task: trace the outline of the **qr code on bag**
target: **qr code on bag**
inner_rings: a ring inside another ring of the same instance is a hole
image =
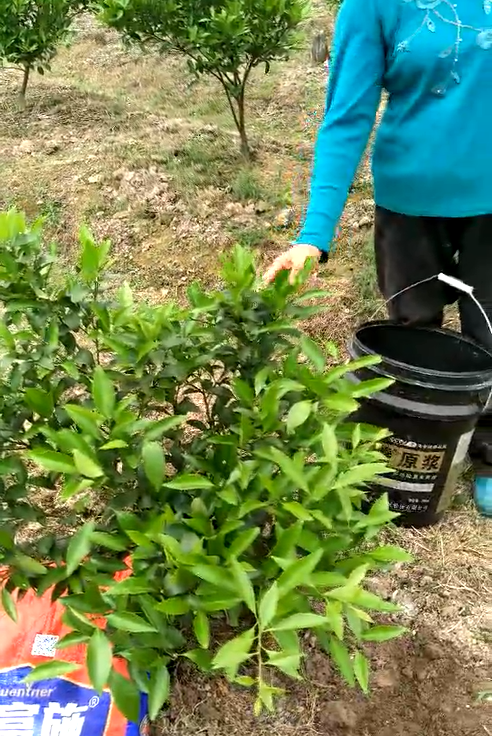
[[[54,657],[56,654],[56,645],[59,641],[59,637],[55,635],[36,634],[31,651],[31,655],[49,657]]]

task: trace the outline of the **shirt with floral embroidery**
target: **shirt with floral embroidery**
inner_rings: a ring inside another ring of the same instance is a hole
[[[297,243],[308,243],[328,251],[351,184],[373,127],[383,90],[388,91],[387,102],[376,136],[372,161],[376,204],[389,210],[407,215],[439,217],[465,217],[492,213],[492,143],[491,132],[492,110],[492,0],[343,0],[335,31],[325,114],[317,139],[309,205]]]

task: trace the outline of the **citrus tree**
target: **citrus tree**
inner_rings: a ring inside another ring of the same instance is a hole
[[[23,74],[20,96],[22,107],[24,103],[30,75],[33,69],[42,74],[50,68],[50,64],[60,44],[67,38],[74,16],[91,5],[90,0],[14,0],[0,0],[0,61],[3,66],[18,68]]]
[[[369,688],[369,665],[364,649],[366,642],[386,640],[402,633],[401,627],[375,620],[373,616],[398,610],[366,588],[367,573],[408,558],[400,548],[375,543],[378,532],[394,518],[385,495],[369,504],[364,485],[387,468],[376,444],[386,433],[347,421],[359,398],[386,387],[387,379],[355,384],[344,377],[348,372],[376,360],[373,356],[353,365],[327,366],[326,350],[301,333],[295,323],[312,313],[311,294],[298,295],[285,274],[272,286],[259,290],[251,254],[239,248],[224,269],[224,288],[214,293],[190,286],[188,307],[137,304],[127,285],[111,298],[104,291],[104,270],[110,244],[95,242],[83,228],[78,269],[63,282],[54,254],[43,249],[39,224],[29,227],[18,212],[0,215],[0,586],[2,606],[15,621],[17,600],[28,588],[60,600],[65,607],[64,622],[72,631],[58,643],[60,659],[74,645],[87,644],[87,669],[95,690],[111,687],[117,707],[135,721],[141,689],[149,695],[150,716],[153,720],[168,697],[175,664],[184,658],[209,673],[224,673],[231,682],[257,690],[257,711],[270,708],[279,689],[271,677],[276,671],[298,679],[302,673],[302,631],[311,630],[349,684]],[[71,666],[69,660],[44,663],[29,679],[67,674]],[[113,669],[113,654],[127,661],[131,681]]]
[[[217,79],[223,88],[240,136],[242,152],[248,159],[251,155],[246,126],[245,92],[253,68],[263,65],[267,73],[273,60],[286,58],[298,40],[297,30],[307,11],[307,0],[218,0],[212,3],[208,0],[101,0],[102,18],[109,25],[121,31],[128,40],[156,50],[160,53],[176,52],[186,57],[191,72],[196,75],[208,74]]]

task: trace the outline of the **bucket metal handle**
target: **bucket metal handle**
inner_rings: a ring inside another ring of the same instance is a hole
[[[420,285],[436,279],[449,285],[467,295],[475,304],[479,310],[487,326],[492,338],[492,324],[482,305],[475,296],[473,287],[454,277],[448,275],[441,272],[430,277],[421,280],[393,294],[390,298],[386,300],[383,306],[387,306],[391,301],[406,292]],[[485,411],[492,409],[492,387],[486,404]],[[382,308],[382,307],[381,305],[372,316],[372,321]]]
[[[454,277],[443,273],[439,273],[428,277],[408,286],[389,297],[385,302],[383,306],[387,306],[393,300],[404,293],[418,286],[436,279],[445,283],[470,297],[479,310],[485,321],[492,338],[492,324],[482,305],[475,296],[473,287]],[[375,317],[383,307],[381,305],[375,312],[371,320]]]

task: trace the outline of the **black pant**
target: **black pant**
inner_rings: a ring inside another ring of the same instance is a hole
[[[394,295],[418,282],[436,275],[441,272],[458,278],[474,289],[474,294],[492,322],[492,214],[465,218],[438,218],[405,216],[376,206],[375,229],[375,252],[379,287],[388,304],[389,318],[408,325],[442,326],[444,306],[459,301],[462,333],[492,351],[492,336],[481,312],[470,298],[434,278],[391,299]],[[492,465],[492,414],[487,413],[479,425],[471,454]]]

